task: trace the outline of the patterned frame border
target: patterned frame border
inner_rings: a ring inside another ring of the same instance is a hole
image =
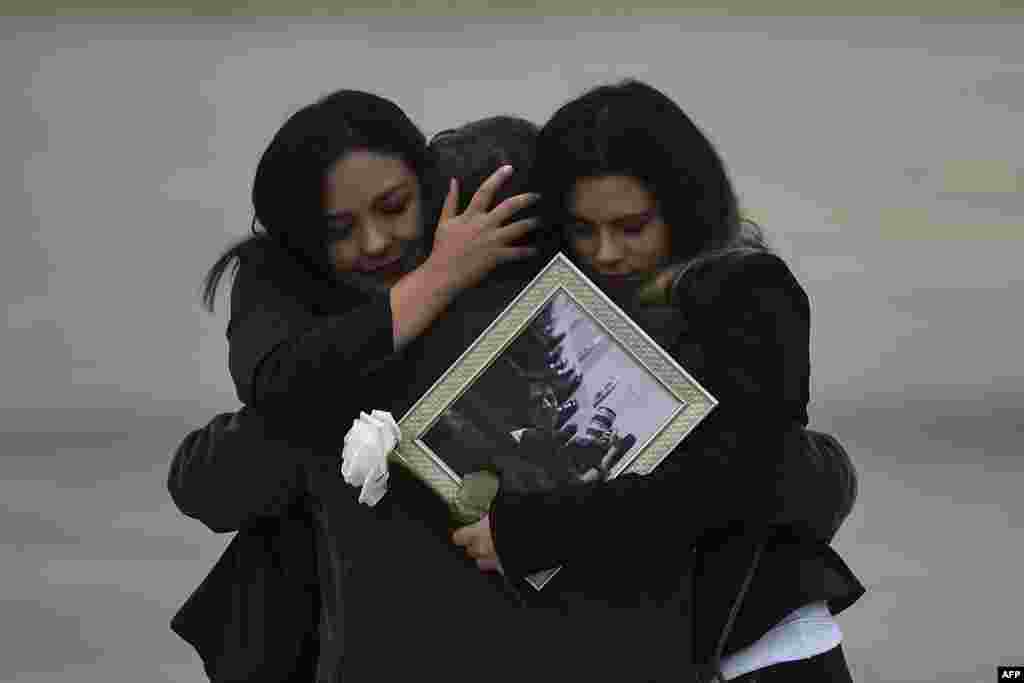
[[[547,302],[560,291],[564,291],[580,308],[600,325],[616,343],[653,376],[680,404],[667,421],[643,444],[628,461],[620,461],[610,473],[611,478],[628,471],[646,475],[663,461],[697,424],[702,421],[717,404],[717,400],[692,377],[560,252],[540,272],[398,422],[402,435],[400,443],[393,455],[444,499],[453,510],[461,479],[422,439],[446,409],[457,400],[518,336]],[[551,570],[541,583],[545,583],[556,570]]]

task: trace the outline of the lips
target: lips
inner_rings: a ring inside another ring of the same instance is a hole
[[[364,265],[359,268],[360,272],[376,275],[387,275],[395,273],[401,269],[401,258],[399,257],[385,263]]]
[[[634,273],[627,273],[625,274],[598,274],[597,278],[598,282],[609,286],[618,287],[640,283],[643,279],[642,275],[638,275]]]

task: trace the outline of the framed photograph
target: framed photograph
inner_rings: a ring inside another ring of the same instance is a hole
[[[613,478],[625,472],[648,473],[664,460],[718,402],[560,252],[543,269],[398,422],[403,436],[395,455],[454,508],[463,476],[481,470],[501,472],[503,486],[524,490]],[[559,569],[555,568],[529,577],[530,584],[539,591]]]

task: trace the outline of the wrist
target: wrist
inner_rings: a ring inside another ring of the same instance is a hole
[[[432,255],[410,274],[416,278],[418,287],[430,292],[439,299],[448,302],[452,300],[458,290],[458,284],[452,274],[453,269],[446,263],[441,263]]]

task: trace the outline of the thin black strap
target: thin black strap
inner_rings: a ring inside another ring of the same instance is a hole
[[[766,544],[766,540],[761,540],[757,545],[749,568],[722,631],[712,659],[712,676],[711,683],[725,682],[725,678],[721,672],[721,658],[734,624],[757,569],[761,556]]]

